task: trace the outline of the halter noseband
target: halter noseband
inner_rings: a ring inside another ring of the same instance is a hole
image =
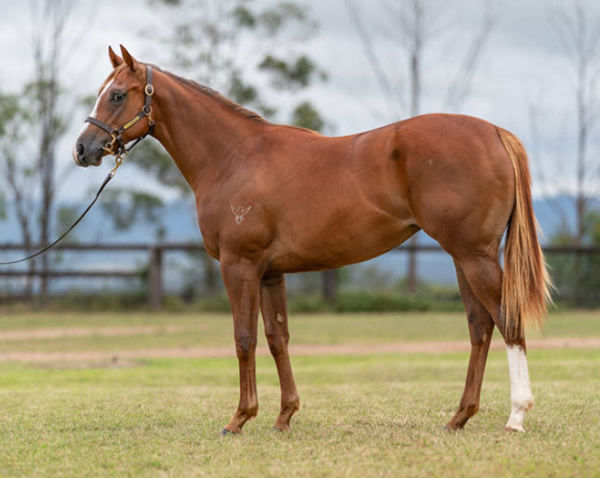
[[[153,130],[155,123],[151,116],[152,112],[151,100],[154,93],[154,88],[152,82],[152,67],[146,64],[146,84],[144,88],[144,93],[145,97],[142,109],[136,116],[117,129],[112,127],[106,123],[91,116],[84,120],[108,133],[111,137],[111,141],[106,144],[102,149],[109,154],[115,154],[119,157],[130,150],[140,141],[148,135],[152,135]],[[149,129],[143,136],[139,137],[133,145],[126,149],[122,137],[123,133],[145,117],[148,118]]]

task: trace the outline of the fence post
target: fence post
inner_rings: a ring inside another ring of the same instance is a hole
[[[150,251],[148,278],[148,301],[149,305],[152,309],[156,309],[162,306],[163,291],[162,276],[162,248],[157,245],[150,247],[149,253]]]
[[[333,269],[334,270],[327,270],[322,272],[322,288],[323,298],[328,302],[334,302],[337,297],[337,280],[338,276],[337,274],[337,270]]]

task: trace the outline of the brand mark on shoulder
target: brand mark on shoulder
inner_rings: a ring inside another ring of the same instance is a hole
[[[239,225],[244,221],[246,215],[252,208],[252,206],[249,206],[245,207],[241,206],[237,207],[232,204],[231,203],[230,207],[235,219],[236,224]]]

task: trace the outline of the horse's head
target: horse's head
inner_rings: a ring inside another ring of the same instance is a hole
[[[128,142],[145,135],[149,130],[151,121],[149,99],[153,93],[152,85],[148,90],[147,83],[147,69],[145,65],[136,61],[121,44],[122,59],[109,47],[109,57],[114,69],[101,86],[95,105],[89,117],[83,127],[73,147],[73,156],[77,165],[86,167],[91,165],[99,166],[104,155],[117,153],[119,148]],[[138,121],[148,116],[148,121]]]

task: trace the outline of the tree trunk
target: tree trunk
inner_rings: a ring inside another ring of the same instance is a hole
[[[406,283],[406,291],[412,294],[416,293],[418,289],[418,283],[417,260],[417,252],[414,248],[418,247],[418,236],[414,235],[409,241],[409,247],[411,247],[408,253],[408,261]]]
[[[421,94],[421,62],[423,42],[423,14],[421,0],[413,0],[413,6],[414,24],[410,64],[410,116],[413,117],[419,114],[420,110]],[[417,255],[418,237],[417,233],[410,239],[409,244],[412,248],[408,251],[408,260],[406,282],[406,291],[410,293],[416,293],[418,286],[418,274]]]
[[[16,162],[9,159],[6,163],[6,177],[10,189],[13,195],[13,199],[14,203],[17,220],[21,231],[22,240],[25,248],[24,255],[28,255],[32,250],[32,235],[30,230],[30,226],[28,214],[29,208],[25,197],[23,188],[19,184],[17,177]],[[33,292],[34,274],[36,266],[35,260],[30,260],[28,266],[28,274],[25,280],[24,295],[25,300],[31,300],[33,296]]]
[[[50,243],[54,200],[55,160],[55,152],[57,140],[60,135],[59,126],[60,121],[57,112],[57,100],[59,95],[58,72],[60,52],[62,48],[61,38],[70,7],[66,5],[47,3],[46,6],[52,15],[52,29],[54,34],[49,47],[43,44],[45,40],[41,36],[36,38],[34,46],[37,78],[36,77],[38,115],[41,123],[41,128],[39,141],[38,162],[40,174],[41,204],[39,214],[40,236],[40,244],[43,248]],[[40,295],[42,302],[48,298],[48,273],[50,261],[50,254],[44,254],[41,258],[41,270]]]
[[[323,271],[322,276],[322,291],[323,297],[326,301],[331,303],[335,301],[337,297],[338,279],[338,271],[336,269]]]
[[[576,94],[577,110],[577,125],[578,129],[577,146],[576,187],[576,196],[575,200],[576,210],[576,226],[574,241],[576,246],[581,246],[584,240],[585,234],[586,201],[585,190],[586,160],[586,149],[588,136],[587,119],[587,108],[585,90],[585,84],[587,65],[583,58],[580,58],[580,63],[578,69],[578,82]],[[576,305],[581,305],[582,299],[580,291],[582,264],[581,255],[575,254],[573,279],[574,291],[573,298]]]
[[[40,245],[43,247],[50,243],[51,219],[53,212],[53,192],[54,170],[54,153],[46,151],[44,163],[44,169],[42,179],[42,203],[40,213]],[[42,254],[41,261],[41,266],[40,297],[43,302],[47,300],[49,291],[47,274],[49,270],[50,253]]]

